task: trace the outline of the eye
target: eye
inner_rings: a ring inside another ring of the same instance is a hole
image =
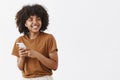
[[[26,19],[29,21],[32,21],[32,19],[30,18]]]
[[[37,17],[37,20],[41,20],[41,18],[39,17]]]

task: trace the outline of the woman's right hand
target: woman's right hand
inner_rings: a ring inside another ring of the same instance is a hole
[[[19,48],[19,56],[22,57],[27,57],[28,55],[27,51],[25,51],[27,50],[23,48]]]

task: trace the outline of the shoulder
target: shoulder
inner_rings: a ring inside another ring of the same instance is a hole
[[[54,38],[53,34],[43,32],[42,31],[41,36],[47,39]]]
[[[27,38],[27,36],[26,35],[22,35],[20,36],[16,39],[16,43],[17,42],[23,41],[22,40]]]

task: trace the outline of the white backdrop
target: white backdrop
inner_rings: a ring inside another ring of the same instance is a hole
[[[59,59],[59,66],[57,71],[54,71],[54,75],[55,80],[120,80],[120,0],[13,0],[11,1],[7,0],[3,0],[0,4],[0,20],[1,18],[0,27],[1,25],[0,34],[0,80],[18,80],[21,76],[21,72],[18,70],[16,62],[16,57],[12,56],[11,54],[12,48],[16,38],[20,35],[16,27],[15,20],[15,16],[17,11],[21,9],[23,5],[37,3],[44,5],[47,9],[50,16],[50,24],[48,29],[46,32],[52,33],[55,37],[57,41],[59,52],[58,51]]]

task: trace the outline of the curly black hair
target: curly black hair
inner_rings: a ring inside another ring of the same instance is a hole
[[[40,31],[39,29],[40,32],[46,30],[49,23],[49,16],[46,9],[41,5],[39,4],[32,4],[34,5],[29,5],[23,6],[23,8],[17,12],[15,19],[16,20],[16,24],[20,33],[28,34],[27,33],[29,32],[27,27],[25,27],[25,23],[27,19],[31,16],[36,15],[36,16],[41,18],[42,24]]]

